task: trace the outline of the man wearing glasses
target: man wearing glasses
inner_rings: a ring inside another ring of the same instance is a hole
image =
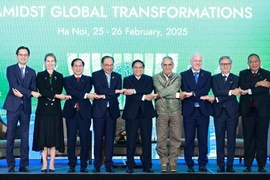
[[[110,56],[104,56],[101,60],[102,69],[97,71],[92,74],[95,91],[96,94],[104,97],[100,99],[95,99],[93,102],[93,118],[94,140],[94,166],[93,173],[100,173],[100,168],[102,164],[102,144],[104,138],[105,144],[105,170],[110,173],[114,173],[112,157],[113,153],[114,143],[114,139],[116,128],[116,121],[120,116],[120,114],[118,98],[120,94],[123,94],[124,90],[122,90],[122,79],[120,74],[113,71],[114,63],[114,58]]]
[[[36,74],[34,70],[26,65],[30,55],[30,51],[27,47],[21,46],[16,51],[16,57],[19,63],[7,67],[7,79],[9,83],[9,90],[5,101],[3,107],[3,109],[7,110],[7,145],[6,152],[8,168],[9,168],[8,172],[15,173],[15,159],[13,153],[14,142],[17,124],[20,120],[20,137],[21,141],[20,150],[21,155],[19,172],[30,172],[27,167],[29,164],[29,127],[31,111],[31,98],[32,96],[36,98],[41,97],[40,93],[36,91]]]
[[[239,110],[239,105],[236,96],[240,95],[241,92],[239,88],[239,77],[231,73],[232,61],[229,56],[223,56],[219,58],[219,62],[221,73],[212,76],[212,88],[214,96],[215,96],[213,104],[214,112],[214,120],[216,137],[217,155],[217,163],[218,167],[217,172],[221,173],[225,171],[224,154],[225,132],[227,132],[227,155],[228,153],[226,167],[226,172],[235,172],[233,165],[235,149],[236,133],[237,126],[238,122]]]

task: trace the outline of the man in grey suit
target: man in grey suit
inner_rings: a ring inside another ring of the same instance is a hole
[[[168,172],[169,168],[171,172],[177,172],[176,167],[178,157],[180,153],[180,149],[181,141],[180,143],[181,133],[182,120],[181,109],[181,102],[180,98],[183,98],[183,93],[179,92],[181,84],[181,75],[172,72],[174,65],[173,60],[170,56],[165,56],[162,60],[161,66],[163,71],[153,76],[153,80],[155,92],[159,94],[158,95],[155,104],[156,110],[158,115],[156,123],[157,137],[157,145],[156,149],[158,154],[160,157],[161,168],[161,172]],[[170,151],[168,156],[167,149],[167,142],[168,136],[170,139]]]

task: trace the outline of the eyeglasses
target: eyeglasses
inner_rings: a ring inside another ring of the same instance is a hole
[[[255,61],[249,61],[249,64],[258,64],[260,62],[257,60]]]
[[[232,64],[230,63],[220,63],[221,66],[230,66]]]
[[[133,69],[143,69],[143,66],[137,66],[139,67],[135,66],[134,65]]]
[[[19,57],[28,57],[30,55],[26,54],[18,54]]]

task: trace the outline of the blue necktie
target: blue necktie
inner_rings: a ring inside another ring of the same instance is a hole
[[[194,78],[197,85],[198,82],[198,75],[199,73],[198,72],[194,72]],[[197,107],[199,106],[199,103],[197,102],[195,102],[194,106]]]
[[[194,78],[197,85],[198,82],[198,75],[199,73],[198,72],[194,72]]]
[[[107,74],[106,75],[108,86],[109,89],[110,87],[110,85],[111,75]]]
[[[224,87],[226,83],[226,80],[227,76],[223,76],[223,77]]]
[[[20,67],[22,80],[24,80],[25,75],[24,72],[24,67]]]
[[[108,82],[108,88],[110,88],[110,84],[111,76],[110,74],[106,74],[107,84]],[[108,100],[107,105],[108,108],[110,105]]]

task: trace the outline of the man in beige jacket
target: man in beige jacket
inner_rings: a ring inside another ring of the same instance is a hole
[[[161,168],[161,172],[168,172],[169,169],[171,173],[172,172],[177,172],[176,166],[177,162],[180,152],[180,148],[181,142],[180,143],[181,133],[181,126],[183,126],[182,120],[181,109],[181,99],[184,98],[184,94],[179,92],[181,84],[181,75],[172,72],[174,65],[173,60],[170,56],[165,56],[162,60],[161,66],[163,71],[153,76],[153,80],[155,92],[159,94],[155,102],[155,105],[158,116],[156,121],[157,141],[157,145],[156,150],[160,158]],[[169,136],[170,142],[170,147],[168,152],[167,145],[167,140]]]

